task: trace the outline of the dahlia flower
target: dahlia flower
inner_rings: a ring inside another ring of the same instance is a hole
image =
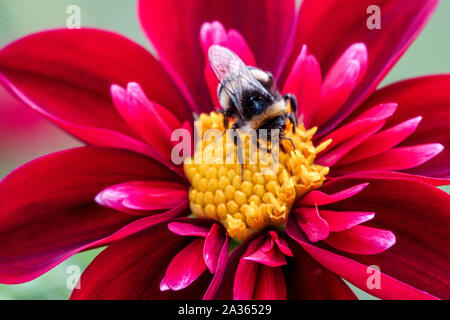
[[[138,6],[140,22],[157,53],[157,59],[140,46],[116,33],[93,29],[44,31],[21,39],[0,50],[0,82],[16,96],[68,132],[85,142],[86,146],[51,154],[33,161],[10,173],[0,184],[0,283],[13,284],[32,280],[78,252],[107,245],[82,274],[80,288],[73,291],[71,299],[356,299],[344,280],[382,299],[450,299],[450,239],[447,234],[450,220],[450,196],[436,186],[448,184],[450,173],[449,132],[450,75],[436,75],[403,81],[378,90],[379,83],[420,32],[438,5],[438,0],[378,0],[383,19],[382,30],[368,30],[366,9],[373,1],[304,0],[298,10],[295,0],[215,1],[140,0]],[[176,129],[183,128],[192,134],[194,114],[201,120],[202,129],[225,130],[216,95],[218,84],[206,59],[210,46],[219,44],[235,52],[248,65],[272,72],[281,93],[293,93],[299,101],[299,124],[294,132],[291,125],[286,129],[293,145],[285,144],[279,155],[280,165],[275,173],[262,175],[263,164],[236,164],[194,163],[197,152],[220,151],[209,139],[194,147],[183,163],[173,163],[171,154],[178,143]],[[374,271],[379,283],[373,287],[367,282]]]

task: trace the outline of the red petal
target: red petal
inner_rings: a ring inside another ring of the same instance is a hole
[[[236,248],[228,260],[222,281],[213,299],[234,299],[238,300],[261,299],[285,299],[286,295],[286,288],[283,273],[281,267],[272,268],[264,265],[243,259],[243,257],[250,255],[256,250],[264,244],[264,238],[261,236],[253,240],[245,243]]]
[[[415,168],[406,171],[410,173],[441,178],[446,178],[450,177],[450,130],[450,116],[448,107],[450,104],[450,75],[437,75],[412,79],[393,84],[374,93],[368,102],[363,106],[361,110],[365,110],[368,106],[376,104],[380,101],[393,101],[398,102],[399,106],[396,113],[389,120],[385,126],[388,127],[401,123],[414,117],[421,116],[423,119],[415,132],[402,143],[402,146],[407,146],[430,143],[440,143],[445,147],[444,151],[429,161]]]
[[[219,82],[212,69],[209,63],[208,54],[209,48],[213,45],[220,45],[229,49],[238,55],[246,65],[252,66],[256,66],[256,62],[253,54],[246,41],[238,31],[232,29],[227,32],[223,25],[217,21],[211,22],[213,23],[206,22],[201,26],[200,33],[200,39],[204,57],[205,57],[205,66],[204,70],[205,78],[210,94],[210,96],[216,108],[221,108],[217,95],[217,89]]]
[[[151,124],[155,122],[165,130],[174,130],[182,127],[181,123],[176,116],[164,107],[154,102],[149,100],[139,84],[134,82],[127,83],[127,90],[118,85],[114,84],[110,88],[112,99],[117,110],[127,123],[135,130],[140,129],[139,116],[145,117],[147,121]],[[153,120],[149,114],[149,113],[157,118]]]
[[[307,53],[307,48],[305,44],[290,71],[282,92],[285,93],[290,93],[296,96],[299,104],[299,114],[303,123],[305,124],[306,128],[311,128],[311,121],[317,108],[320,97],[321,86],[322,84],[322,79],[320,66],[317,60],[314,56]]]
[[[334,64],[328,72],[324,79],[321,91],[320,103],[320,107],[316,110],[311,124],[314,126],[319,126],[328,120],[329,120],[348,98],[355,87],[359,84],[367,69],[367,49],[363,43],[357,43],[350,46]]]
[[[185,93],[189,89],[194,99],[198,111],[206,111],[210,110],[212,103],[207,93],[208,91],[203,77],[204,59],[199,39],[201,25],[205,22],[217,20],[221,22],[227,30],[233,28],[242,34],[255,54],[258,65],[263,69],[272,71],[275,75],[285,59],[285,49],[291,44],[290,40],[295,14],[295,0],[279,1],[272,0],[230,1],[209,1],[205,0],[185,1],[170,0],[166,1],[148,0],[139,0],[139,7],[140,20],[144,29],[162,60],[178,78],[178,85],[183,88]],[[254,28],[264,22],[264,28]],[[277,48],[277,50],[268,50],[268,48]]]
[[[257,67],[254,56],[245,39],[237,30],[232,29],[228,31],[225,28],[218,20],[211,23],[205,22],[200,29],[200,39],[206,64],[208,64],[208,54],[209,48],[213,45],[220,45],[229,49],[239,56],[246,65]]]
[[[214,223],[205,239],[203,251],[203,258],[210,272],[213,273],[216,271],[221,252],[225,242],[226,233],[222,227],[218,224]]]
[[[288,242],[283,238],[285,237],[279,237],[278,233],[272,230],[270,232],[269,230],[269,235],[273,238],[278,248],[284,255],[292,257],[294,255],[289,247]]]
[[[263,250],[263,248],[260,248],[250,255],[244,257],[243,259],[271,267],[278,267],[286,264],[286,260],[284,255],[280,251],[276,249],[272,249],[267,251]]]
[[[327,0],[319,2],[312,0],[304,0],[301,6],[294,49],[291,61],[295,59],[300,51],[303,44],[307,44],[310,51],[319,61],[322,69],[326,74],[339,56],[352,44],[362,42],[367,46],[368,51],[369,63],[366,75],[362,81],[341,109],[320,131],[327,132],[334,127],[369,94],[373,91],[403,53],[417,36],[431,16],[439,1],[435,0],[420,0],[412,2],[408,0],[385,0],[375,3],[371,0],[350,0],[345,2],[338,0]],[[371,14],[366,14],[368,7],[375,4],[381,8],[381,30],[370,30],[366,24]]]
[[[369,184],[364,183],[362,184],[356,185],[340,191],[333,194],[326,194],[320,191],[316,190],[310,192],[305,196],[299,200],[299,204],[309,206],[324,205],[333,203],[347,199],[352,197],[362,191]]]
[[[331,143],[325,151],[323,152],[324,154],[329,150],[338,145],[363,132],[377,123],[380,124],[394,113],[398,105],[394,103],[387,103],[385,104],[380,104],[375,106],[370,109],[349,122],[348,124],[344,125],[322,138],[321,143],[329,139],[333,139]]]
[[[211,222],[203,220],[188,218],[180,218],[175,221],[168,224],[168,228],[174,233],[181,236],[190,236],[201,237],[206,238],[210,230],[211,226]]]
[[[232,253],[238,261],[234,270],[231,269],[234,276],[232,279],[233,283],[233,298],[236,300],[252,300],[255,288],[257,279],[257,275],[260,264],[245,259],[242,257],[248,256],[255,252],[263,242],[263,238],[261,236],[249,242],[248,246],[242,246],[247,248],[243,256],[240,250]]]
[[[11,171],[18,163],[22,163],[39,154],[50,152],[60,148],[64,149],[69,147],[78,145],[78,142],[74,140],[34,111],[24,104],[13,97],[0,84],[0,150],[3,150],[1,157],[2,165],[2,176]]]
[[[436,186],[442,186],[450,184],[450,180],[446,179],[433,178],[415,175],[390,171],[366,171],[364,172],[360,172],[348,175],[346,177],[351,177],[356,176],[354,177],[384,178],[388,179],[389,178],[401,178],[407,180],[420,181]],[[335,178],[330,178],[331,181]]]
[[[317,262],[307,253],[302,248],[297,248],[294,252],[294,258],[289,261],[286,272],[286,282],[291,285],[287,285],[287,300],[349,300],[357,299],[355,295],[350,288],[346,285],[342,279],[322,266]]]
[[[399,177],[383,178],[351,177],[337,179],[324,187],[326,192],[332,192],[356,183],[368,180],[369,186],[356,196],[350,199],[332,205],[334,210],[351,210],[372,211],[376,212],[375,218],[368,223],[371,226],[392,231],[396,237],[396,244],[388,250],[380,254],[372,256],[364,256],[360,255],[351,257],[366,264],[380,266],[381,271],[406,283],[444,299],[450,298],[449,294],[450,282],[448,275],[450,271],[450,240],[448,233],[450,222],[450,196],[445,192],[425,183]]]
[[[344,158],[339,161],[338,165],[342,165],[357,161],[362,159],[366,159],[370,157],[388,150],[399,144],[414,132],[422,119],[420,116],[404,122],[386,130],[384,130],[377,134],[371,137],[344,156]]]
[[[320,210],[320,216],[326,220],[329,226],[330,231],[334,232],[343,231],[370,220],[376,215],[374,213],[366,212],[362,212],[348,211],[342,212],[326,210]]]
[[[187,210],[188,206],[188,202],[186,201],[165,212],[144,217],[140,219],[134,221],[128,224],[124,227],[115,232],[111,235],[105,238],[99,240],[92,243],[87,246],[80,248],[83,250],[96,247],[103,246],[112,242],[120,240],[131,235],[139,232],[152,226],[166,222],[177,218],[181,216],[185,216],[191,213]]]
[[[431,159],[443,151],[444,147],[440,144],[428,144],[409,147],[395,148],[377,155],[368,159],[343,166],[338,166],[334,168],[334,175],[342,175],[355,172],[359,172],[369,170],[399,170],[413,168]]]
[[[273,230],[269,230],[265,235],[265,240],[254,252],[244,255],[243,259],[246,260],[255,262],[271,267],[278,267],[286,264],[285,254],[287,256],[291,256],[293,255],[286,240],[284,238],[280,238],[277,232]]]
[[[202,253],[205,240],[203,239],[197,239],[193,241],[177,254],[171,261],[167,269],[165,277],[165,284],[172,290],[176,291],[184,289],[190,285],[206,271],[207,267],[203,259]]]
[[[236,300],[252,300],[254,291],[256,285],[258,270],[261,265],[257,263],[251,261],[241,260],[237,268],[235,277],[234,282],[233,298]]]
[[[13,172],[0,182],[0,195],[3,200],[0,205],[0,283],[18,283],[28,281],[40,275],[78,251],[94,242],[109,236],[136,218],[97,205],[94,201],[96,194],[109,185],[139,179],[177,180],[176,176],[158,163],[140,155],[122,150],[91,147],[84,147],[56,153],[31,162]]]
[[[396,241],[395,235],[390,231],[373,228],[365,226],[357,225],[347,230],[339,232],[332,232],[325,242],[333,247],[346,252],[365,255],[375,255],[385,251],[394,245]]]
[[[160,160],[160,157],[158,153],[142,141],[135,137],[109,129],[94,127],[90,127],[73,123],[57,117],[54,115],[48,112],[36,104],[26,96],[12,83],[1,74],[0,75],[0,82],[6,85],[13,94],[33,109],[37,110],[60,127],[82,140],[96,146],[109,147],[129,150],[144,154],[154,159]]]
[[[227,234],[224,244],[220,253],[218,263],[212,280],[203,298],[205,300],[210,300],[214,298],[218,291],[218,289],[223,279],[223,278],[227,264],[227,262],[229,251],[229,238]]]
[[[313,208],[303,207],[295,209],[294,214],[295,220],[301,228],[311,242],[314,242],[326,239],[329,235],[329,227],[327,221],[323,219],[320,215],[317,207]]]
[[[247,241],[235,248],[228,259],[225,267],[224,268],[222,277],[220,283],[216,289],[215,294],[210,298],[218,300],[233,300],[233,294],[235,281],[235,277],[237,270],[239,264],[249,245],[252,241]]]
[[[349,152],[356,147],[368,139],[380,130],[384,126],[385,120],[380,122],[375,122],[372,124],[367,126],[367,128],[334,148],[329,150],[328,152],[319,154],[316,163],[326,166],[333,166]]]
[[[134,135],[114,108],[109,92],[111,84],[119,84],[123,86],[128,82],[133,81],[140,83],[151,99],[174,110],[180,120],[192,119],[189,110],[166,72],[147,50],[125,38],[114,33],[91,29],[71,30],[64,29],[43,32],[20,39],[0,51],[0,73],[6,77],[3,82],[30,106],[84,140],[92,142],[86,134],[77,130],[99,129],[107,130],[133,137]],[[128,147],[124,141],[123,146]]]
[[[287,233],[303,247],[307,253],[311,255],[315,260],[332,272],[348,281],[359,288],[371,294],[383,299],[434,299],[437,298],[423,291],[421,291],[389,276],[385,273],[383,267],[381,267],[382,272],[379,273],[381,286],[370,290],[368,286],[369,278],[371,274],[367,271],[373,270],[366,266],[356,261],[309,244],[302,234],[300,230],[293,220],[287,222]]]
[[[265,265],[259,265],[258,275],[255,287],[253,299],[256,300],[286,300],[286,285],[282,268],[280,267],[269,267]]]
[[[75,289],[72,294],[71,299],[85,299],[89,300],[106,299],[143,299],[200,299],[208,286],[210,277],[206,274],[185,290],[177,291],[167,291],[161,292],[159,287],[168,264],[173,257],[189,240],[183,237],[176,236],[167,229],[167,225],[161,225],[132,236],[111,245],[98,255],[83,273],[80,282],[82,286],[79,290]]]
[[[173,130],[180,128],[181,124],[176,117],[163,107],[148,99],[142,90],[139,84],[135,83],[129,83],[126,90],[114,84],[111,88],[111,92],[115,106],[133,130],[156,152],[158,156],[157,160],[169,167],[173,166],[171,159],[171,153],[173,146],[171,139]]]
[[[137,214],[148,214],[152,211],[173,208],[188,199],[188,193],[186,187],[176,183],[156,181],[138,181],[134,182],[129,182],[108,187],[99,193],[95,199],[98,204],[123,212]]]

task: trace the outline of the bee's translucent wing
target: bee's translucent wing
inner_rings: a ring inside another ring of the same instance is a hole
[[[242,116],[243,116],[244,112],[242,109],[241,99],[243,95],[244,90],[254,90],[260,92],[268,92],[253,75],[249,69],[245,64],[235,53],[224,47],[217,45],[212,45],[209,50],[209,60],[211,67],[219,81]]]
[[[228,77],[231,75],[237,75],[239,70],[246,68],[246,66],[242,60],[234,53],[228,49],[224,47],[218,45],[214,45],[210,47],[208,55],[210,64],[216,76],[221,83]]]

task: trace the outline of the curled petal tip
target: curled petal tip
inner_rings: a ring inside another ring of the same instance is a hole
[[[355,59],[359,61],[367,61],[368,57],[368,51],[366,46],[363,42],[359,42],[354,44],[348,49],[348,54],[353,58],[351,59]]]
[[[423,117],[422,116],[418,116],[418,117],[411,119],[412,122],[419,123],[423,120]]]
[[[169,286],[168,286],[165,278],[163,278],[160,284],[160,290],[161,292],[168,291],[170,290]]]
[[[142,88],[141,87],[138,83],[134,82],[129,82],[127,85],[127,91],[131,94],[141,93],[142,92]]]
[[[345,72],[342,74],[341,83],[352,82],[356,80],[359,76],[361,72],[361,66],[359,61],[357,60],[351,60],[347,66]]]
[[[305,43],[302,47],[301,51],[299,56],[302,57],[306,57],[308,54],[308,48],[306,44]]]
[[[108,188],[104,190],[97,194],[94,201],[100,205],[107,207],[114,207],[113,203],[117,203],[122,201],[124,196],[125,195],[121,192],[117,190],[113,190]]]
[[[111,94],[123,94],[121,93],[125,91],[125,89],[119,85],[115,84],[113,84],[110,86],[110,90]]]
[[[207,54],[210,47],[214,44],[220,43],[224,41],[227,37],[227,33],[223,25],[218,21],[211,22],[207,22],[203,23],[200,29],[200,40],[202,48],[205,54]]]

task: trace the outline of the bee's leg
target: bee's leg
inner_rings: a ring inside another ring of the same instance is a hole
[[[229,118],[225,115],[224,114],[223,124],[225,128],[226,131],[229,127]]]
[[[279,147],[285,154],[286,152],[286,150],[282,143],[279,143]]]
[[[282,97],[286,100],[284,101],[290,101],[291,109],[294,113],[296,120],[298,117],[298,105],[297,100],[295,96],[295,95],[290,94],[286,94]]]
[[[261,146],[259,140],[256,140],[256,143],[257,149],[264,151],[271,154],[273,160],[276,161],[275,156],[272,151],[272,147],[271,149],[267,149],[267,148]]]
[[[292,117],[289,117],[289,118],[293,123],[294,125],[293,130],[295,134],[295,129],[297,124],[298,114],[298,105],[297,100],[295,96],[291,94],[286,94],[282,97],[286,100],[284,101],[290,101],[291,110],[294,114],[294,121],[292,121]]]
[[[288,137],[282,136],[281,137],[282,140],[287,140],[291,142],[289,143],[291,143],[294,150],[296,150],[296,147],[292,139]]]
[[[286,117],[290,120],[293,125],[293,133],[297,132],[296,131],[296,128],[297,122],[294,115],[291,113],[289,114],[287,114]]]
[[[243,181],[244,165],[244,161],[242,151],[242,143],[239,136],[237,132],[238,127],[237,123],[234,123],[232,127],[233,133],[233,141],[237,148],[237,155],[238,161],[241,165],[241,181]],[[235,136],[236,138],[236,139],[234,138]]]
[[[268,153],[272,151],[264,147],[262,147],[259,141],[260,140],[256,140],[256,145],[257,149],[259,149],[264,151]]]
[[[224,109],[218,109],[217,111],[223,115],[223,124],[226,130],[227,129],[229,128],[229,117],[227,111]]]

